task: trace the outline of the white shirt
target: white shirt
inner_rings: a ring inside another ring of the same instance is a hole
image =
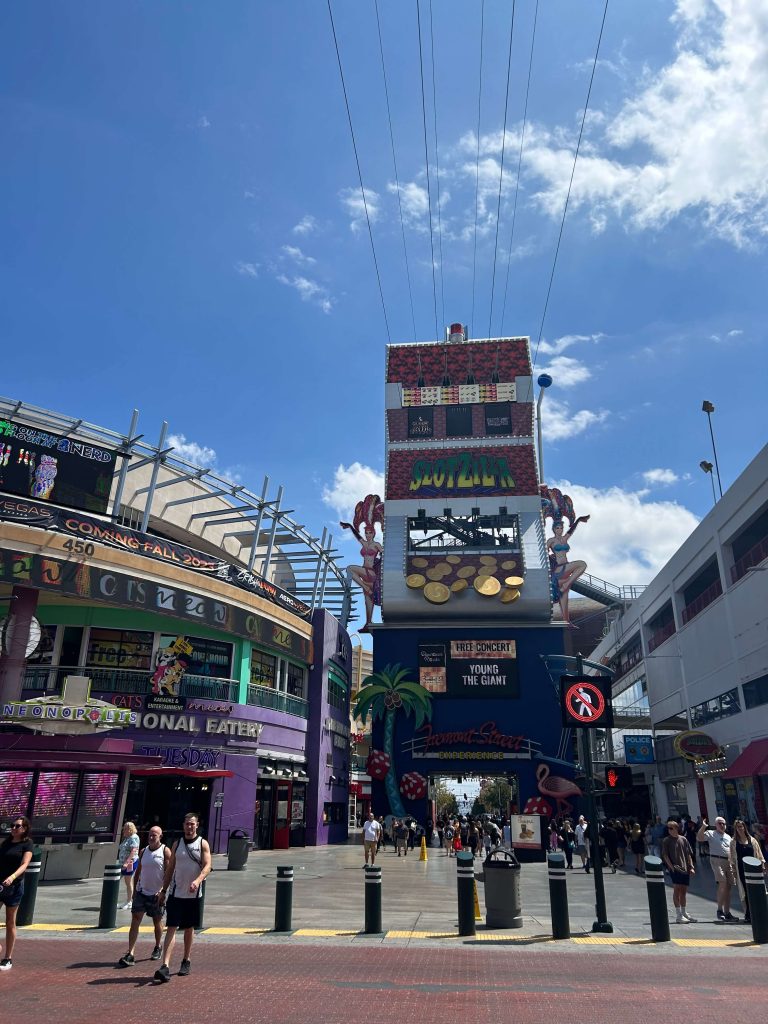
[[[726,832],[721,833],[715,829],[708,829],[705,833],[709,846],[710,856],[728,858],[732,839]]]
[[[576,841],[576,846],[587,846],[587,839],[585,834],[587,830],[587,825],[577,824],[575,829]]]
[[[165,871],[165,862],[164,855],[165,847],[162,843],[154,852],[149,846],[145,847],[140,859],[141,874],[139,880],[139,891],[146,895],[154,895],[162,888]]]
[[[377,820],[369,820],[367,819],[364,824],[364,840],[374,842],[378,841],[379,835],[381,830],[381,826]]]
[[[193,841],[186,843],[183,836],[179,839],[176,850],[176,858],[171,893],[175,897],[181,899],[194,899],[202,897],[202,885],[194,892],[189,892],[189,886],[199,875],[202,869],[202,837],[198,835]]]

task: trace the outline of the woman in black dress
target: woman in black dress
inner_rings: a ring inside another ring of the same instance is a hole
[[[746,823],[743,819],[735,819],[733,827],[733,836],[729,852],[729,862],[737,878],[740,895],[745,911],[745,922],[751,922],[751,917],[749,903],[749,893],[745,882],[743,861],[745,857],[754,857],[761,861],[765,870],[765,862],[759,842],[752,836]]]
[[[28,818],[21,816],[13,816],[10,835],[0,845],[0,904],[5,905],[6,931],[6,944],[5,955],[0,961],[0,972],[12,969],[12,959],[16,938],[16,917],[24,890],[24,882],[23,875],[32,859],[34,847],[29,835],[30,824]]]

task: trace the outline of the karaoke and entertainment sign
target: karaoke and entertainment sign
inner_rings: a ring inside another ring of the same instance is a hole
[[[117,452],[72,438],[62,436],[0,418],[0,490],[41,501],[50,501],[66,506],[101,514],[106,511],[116,464]]]
[[[209,554],[201,552],[169,540],[140,532],[108,522],[30,501],[18,501],[0,496],[0,519],[18,522],[70,535],[78,540],[70,542],[74,554],[88,554],[86,547],[98,543],[169,563],[218,579],[266,599],[299,616],[306,617],[310,611],[309,606],[257,574]]]

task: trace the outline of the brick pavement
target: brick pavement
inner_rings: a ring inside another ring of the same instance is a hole
[[[490,945],[399,947],[324,944],[246,943],[201,938],[193,951],[193,974],[159,987],[150,981],[156,964],[143,959],[124,971],[113,966],[124,945],[113,937],[30,937],[23,935],[13,971],[0,975],[0,999],[4,1020],[49,1018],[59,1024],[101,1024],[106,1019],[226,1022],[230,1024],[333,1024],[352,1020],[375,1024],[406,1020],[427,1024],[449,1020],[514,1021],[518,1024],[577,1018],[595,1024],[614,1024],[622,1020],[694,1019],[699,1023],[757,1020],[767,992],[764,956],[746,956],[735,970],[734,959],[720,954],[686,958],[684,969],[680,958],[644,948],[643,956],[617,956],[592,946],[588,952],[539,952]]]

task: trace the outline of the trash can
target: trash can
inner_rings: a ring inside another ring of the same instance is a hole
[[[245,870],[248,857],[250,850],[250,837],[242,830],[237,829],[230,833],[227,850],[228,856],[228,870]]]
[[[514,854],[503,850],[496,850],[487,857],[484,863],[484,874],[486,917],[486,926],[493,928],[522,928],[522,916],[520,890],[521,865]]]

